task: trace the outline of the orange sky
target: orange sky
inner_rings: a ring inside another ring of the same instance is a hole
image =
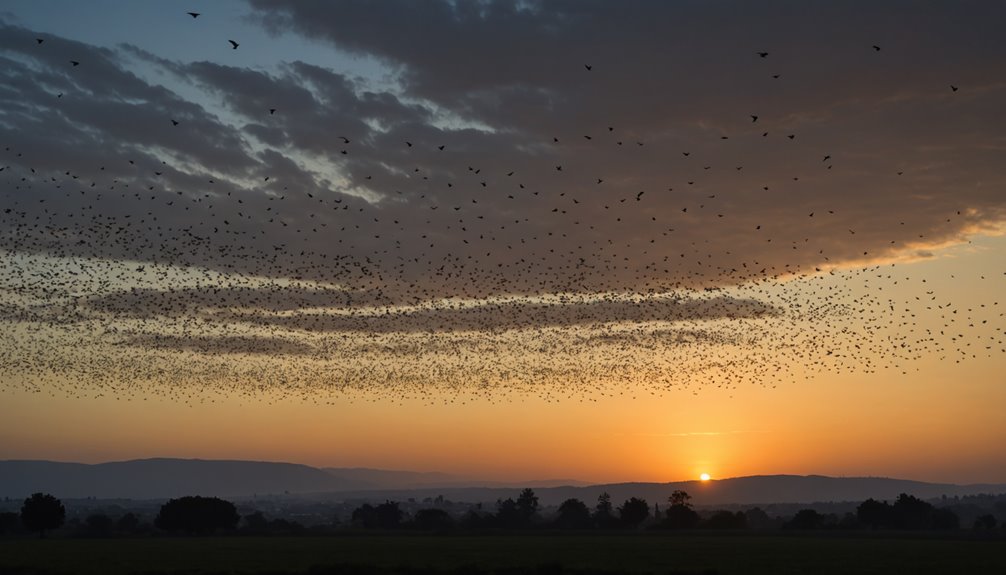
[[[1006,482],[1006,205],[1003,3],[802,4],[763,10],[746,1],[697,2],[501,3],[479,10],[464,2],[318,3],[220,0],[195,19],[171,3],[118,2],[115,9],[9,0],[0,12],[0,56],[12,81],[0,93],[0,457],[94,462],[150,457],[237,458],[444,472],[489,479],[669,480],[783,473],[886,476],[957,482]]]
[[[41,458],[92,462],[158,456],[253,459],[299,462],[319,466],[358,466],[442,471],[493,479],[572,478],[591,481],[664,481],[694,478],[704,471],[716,477],[779,473],[889,476],[961,483],[1006,481],[1006,378],[1006,353],[959,362],[930,357],[906,366],[907,376],[894,369],[841,375],[817,374],[805,380],[799,371],[773,389],[741,384],[732,389],[700,388],[657,395],[629,388],[604,398],[597,394],[553,400],[526,394],[513,395],[497,403],[472,398],[461,408],[462,396],[443,395],[444,403],[360,397],[319,404],[299,399],[243,399],[210,394],[191,404],[155,397],[127,402],[107,397],[68,398],[65,394],[24,393],[10,386],[0,394],[0,458]],[[985,239],[949,250],[936,260],[897,266],[897,272],[923,278],[950,299],[991,305],[1001,296],[989,281],[1006,248],[1006,238]],[[990,311],[987,316],[1002,325],[1001,311]]]

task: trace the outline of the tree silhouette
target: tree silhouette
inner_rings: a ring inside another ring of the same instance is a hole
[[[261,511],[256,511],[243,517],[244,526],[246,530],[252,533],[263,533],[268,532],[269,522]]]
[[[430,508],[428,509],[421,509],[417,511],[414,517],[414,523],[417,528],[425,530],[437,530],[437,531],[449,529],[453,526],[453,519],[444,509]]]
[[[892,521],[892,510],[890,505],[885,502],[880,502],[870,498],[859,505],[856,512],[857,518],[860,523],[874,529],[891,526]]]
[[[618,509],[621,522],[629,527],[636,527],[648,518],[650,514],[649,504],[645,500],[633,497],[628,500]]]
[[[121,516],[116,523],[116,530],[125,534],[132,534],[136,532],[139,527],[140,522],[136,515],[130,512]]]
[[[364,528],[371,529],[377,528],[382,529],[394,529],[400,526],[404,513],[400,508],[398,502],[387,500],[383,503],[376,506],[366,503],[353,511],[351,517],[352,522]]]
[[[404,513],[400,508],[398,502],[387,500],[375,507],[375,513],[378,527],[385,529],[394,529],[400,526]]]
[[[523,517],[514,498],[503,499],[497,500],[497,512],[495,516],[496,523],[501,527],[512,528],[521,526],[523,522]]]
[[[802,509],[788,522],[784,525],[784,529],[807,530],[814,530],[822,528],[825,522],[825,516],[812,509]]]
[[[161,507],[154,523],[157,528],[170,532],[182,531],[189,534],[210,533],[218,529],[234,529],[240,518],[233,503],[214,497],[188,496],[176,499],[171,499]]]
[[[929,529],[933,527],[933,513],[935,509],[933,505],[914,496],[902,493],[891,507],[892,511],[893,526],[899,529]]]
[[[516,501],[517,510],[526,522],[529,522],[537,512],[539,507],[539,499],[531,488],[524,488]]]
[[[591,523],[591,517],[590,512],[586,504],[581,500],[574,498],[566,499],[559,507],[555,522],[556,526],[566,529],[582,529],[590,527]]]
[[[671,506],[680,505],[684,506],[689,507],[691,506],[690,502],[691,496],[686,492],[682,490],[675,490],[668,498],[668,502]]]
[[[689,505],[683,504],[677,504],[668,506],[665,512],[665,519],[663,523],[663,527],[671,529],[691,529],[698,525],[700,518],[698,514]]]
[[[602,492],[598,497],[596,507],[595,505],[594,519],[597,525],[602,528],[611,527],[615,522],[614,509],[610,495],[606,492]]]
[[[64,522],[66,513],[61,501],[49,494],[35,493],[24,501],[20,514],[23,525],[30,531],[39,532],[40,539],[44,537],[45,531],[59,528]]]
[[[772,526],[772,520],[765,511],[758,507],[754,507],[745,511],[745,523],[750,527],[754,529],[764,529]]]
[[[688,529],[696,527],[699,523],[700,517],[691,507],[690,501],[691,497],[688,493],[682,490],[675,490],[668,498],[669,507],[665,510],[665,519],[662,524],[663,528],[676,529]]]
[[[975,530],[992,530],[996,528],[998,523],[994,515],[990,514],[986,514],[976,518],[973,526]]]

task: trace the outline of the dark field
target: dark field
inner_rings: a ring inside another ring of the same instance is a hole
[[[1006,541],[847,536],[713,536],[679,535],[540,535],[448,536],[271,537],[8,540],[0,540],[0,573],[91,573],[95,574],[148,573],[342,573],[360,574],[441,572],[462,574],[495,573],[653,573],[780,574],[791,573],[844,574],[1006,573]]]

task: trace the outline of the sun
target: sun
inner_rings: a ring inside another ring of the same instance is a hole
[[[701,473],[699,479],[704,482],[709,481],[711,478],[710,474],[706,473]]]

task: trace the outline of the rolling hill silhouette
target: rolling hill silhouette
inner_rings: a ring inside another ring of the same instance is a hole
[[[569,480],[498,482],[468,479],[443,473],[383,470],[362,468],[317,468],[300,464],[248,461],[157,458],[96,464],[17,460],[0,461],[0,497],[20,498],[41,490],[62,498],[155,499],[194,495],[242,498],[257,495],[309,495],[339,499],[418,499],[440,495],[456,501],[491,502],[515,495],[520,488],[533,486],[543,505],[556,505],[573,496],[592,504],[601,492],[608,492],[616,503],[634,496],[662,504],[676,488],[690,492],[696,505],[799,503],[834,501],[861,501],[868,498],[893,499],[903,492],[922,498],[1006,492],[1006,484],[979,484],[961,485],[872,477],[841,477],[782,475],[751,476],[701,482],[585,484]]]

